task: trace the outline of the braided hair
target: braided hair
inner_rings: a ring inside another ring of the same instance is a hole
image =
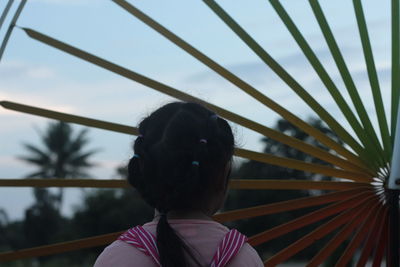
[[[208,197],[218,192],[221,181],[217,181],[225,171],[227,164],[231,161],[234,149],[234,139],[231,128],[227,122],[203,106],[196,103],[174,102],[163,106],[152,113],[139,124],[139,136],[134,143],[135,154],[130,160],[128,166],[128,182],[136,188],[146,202],[160,212],[161,216],[157,226],[157,245],[160,256],[160,262],[163,267],[184,267],[188,265],[184,252],[185,251],[196,261],[185,244],[174,231],[169,224],[165,214],[170,211],[201,209]]]

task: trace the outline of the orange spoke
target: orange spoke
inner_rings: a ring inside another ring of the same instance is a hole
[[[288,190],[338,190],[368,188],[373,188],[370,183],[346,182],[324,181],[283,180],[278,180],[242,179],[231,179],[229,182],[230,189],[277,190],[275,189]],[[81,187],[104,188],[125,188],[130,186],[126,180],[112,179],[82,179],[76,178],[72,179],[50,178],[36,178],[34,179],[0,179],[0,186],[3,187]]]
[[[354,196],[354,194],[362,192],[368,189],[365,188],[358,188],[344,191],[329,193],[324,195],[318,196],[300,198],[296,199],[263,205],[220,213],[213,216],[214,220],[221,222],[232,221],[236,220],[249,218],[282,212],[308,207],[320,205],[332,202],[341,200],[344,198]]]
[[[152,81],[151,84],[159,89],[157,90],[186,101],[192,101],[202,103],[218,113],[233,121],[279,141],[330,163],[335,166],[343,168],[343,170],[319,164],[314,164],[288,158],[237,148],[235,150],[235,155],[246,158],[289,168],[318,173],[328,176],[344,178],[356,181],[365,182],[371,182],[374,176],[373,172],[354,166],[347,161],[335,156],[328,152],[299,140],[263,126],[255,123],[249,120],[245,120],[237,115],[210,104],[204,101],[193,97],[168,86]],[[138,131],[137,128],[119,124],[89,118],[35,107],[7,101],[0,101],[0,105],[8,109],[45,117],[79,124],[122,133],[137,135]],[[129,73],[128,78],[133,78],[139,76],[149,83],[149,78],[140,75],[125,69],[124,73]],[[99,61],[105,63],[105,61],[92,55],[90,55],[96,59],[95,62]],[[115,65],[116,70],[123,69],[122,67]],[[108,62],[107,66],[111,65],[114,66],[112,63]],[[312,153],[315,149],[319,152]],[[53,39],[53,42],[60,43]],[[76,48],[68,47],[74,50]],[[69,46],[63,43],[64,46]]]
[[[344,210],[352,208],[361,204],[365,200],[375,196],[372,191],[366,191],[344,200],[308,214],[296,219],[282,225],[277,226],[271,229],[258,234],[253,236],[249,238],[249,243],[254,246],[261,244],[292,231],[320,220],[322,219],[340,212]]]
[[[372,185],[370,183],[356,182],[334,181],[319,181],[297,180],[289,180],[257,179],[231,179],[230,184],[230,189],[261,189],[274,190],[278,189],[291,190],[342,190],[355,188],[368,187]]]
[[[359,259],[356,267],[361,267],[365,266],[372,251],[374,245],[376,241],[382,233],[385,222],[388,212],[387,206],[385,206],[384,209],[383,217],[379,218],[380,217],[376,217],[374,222],[373,225],[372,230],[370,233],[362,251],[361,255]]]
[[[354,218],[357,218],[368,209],[369,204],[375,200],[377,196],[371,196],[369,200],[365,202],[365,200],[358,205],[352,208],[347,210],[316,229],[302,238],[298,240],[286,248],[282,250],[270,258],[265,262],[267,265],[274,266],[285,261],[303,249],[314,243],[316,241],[322,238],[342,225]]]
[[[348,237],[358,225],[364,221],[370,214],[373,214],[374,208],[378,206],[379,202],[380,201],[375,198],[364,204],[362,209],[356,208],[358,209],[354,210],[356,215],[326,244],[324,248],[317,253],[311,260],[307,265],[307,267],[312,267],[319,266],[325,259],[331,255],[334,251],[342,242],[348,238]],[[372,208],[370,206],[373,202],[374,204]],[[343,264],[339,266],[344,266]]]
[[[321,174],[328,176],[348,179],[359,182],[372,182],[374,177],[367,173],[353,172],[331,167],[326,165],[316,164],[290,158],[278,156],[273,155],[249,150],[236,148],[235,153],[236,156],[242,157],[270,164],[303,171]]]
[[[35,179],[0,179],[0,186],[3,187],[75,187],[84,188],[82,187],[91,188],[126,188],[130,186],[126,180],[108,179],[109,180],[103,179],[69,179],[53,178],[49,179],[45,178],[39,178]]]
[[[384,207],[381,202],[377,212],[371,212],[369,216],[351,241],[338,261],[336,265],[337,266],[346,266],[348,262],[349,262],[356,250],[364,239],[365,239],[377,218],[381,219],[384,212]]]
[[[7,109],[9,109],[26,113],[44,117],[67,122],[76,123],[87,126],[107,130],[128,134],[133,135],[138,135],[138,129],[135,127],[114,123],[106,121],[89,118],[66,113],[45,109],[27,105],[17,103],[9,101],[0,101],[0,105]]]
[[[20,259],[37,257],[51,255],[56,254],[88,248],[101,246],[106,245],[116,240],[124,231],[106,234],[88,238],[65,242],[48,245],[8,252],[0,253],[0,262],[5,262]]]
[[[388,232],[389,219],[385,218],[385,222],[384,226],[382,230],[382,234],[380,236],[378,244],[377,244],[374,257],[372,267],[380,267],[384,254],[385,251],[387,246],[389,230]]]

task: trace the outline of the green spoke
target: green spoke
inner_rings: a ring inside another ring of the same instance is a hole
[[[154,89],[162,93],[166,94],[184,101],[192,101],[201,103],[213,110],[218,114],[234,122],[281,142],[326,161],[331,162],[335,165],[348,169],[348,168],[362,170],[366,169],[369,174],[371,169],[370,167],[365,167],[363,163],[359,161],[356,156],[345,154],[351,163],[355,163],[349,165],[346,161],[335,155],[294,138],[290,137],[270,128],[266,127],[221,108],[215,105],[211,104],[171,87],[156,81],[132,71],[76,48],[35,31],[28,29],[23,29],[29,36],[39,41],[89,62],[110,71],[132,80]],[[327,138],[327,136],[321,133],[321,136]],[[341,148],[346,152],[347,150],[340,146],[339,148]],[[0,102],[0,104],[6,104],[4,101],[4,103]]]
[[[322,10],[318,0],[309,0],[309,2],[323,34],[327,44],[334,59],[345,85],[348,92],[353,102],[355,108],[368,135],[368,138],[372,140],[378,151],[383,155],[383,150],[373,126],[370,120],[367,112],[356,87],[349,70],[329,25]],[[387,157],[385,160],[388,161]]]
[[[347,120],[363,144],[368,155],[370,163],[378,158],[371,156],[378,152],[378,153],[383,152],[378,150],[371,144],[370,139],[347,103],[323,66],[303,36],[279,1],[275,0],[269,0],[269,1],[287,28],[312,66],[316,72]]]
[[[2,13],[0,17],[0,30],[2,26],[9,11],[12,5],[14,0],[9,0]]]
[[[392,143],[388,127],[388,122],[387,122],[379,83],[370,41],[367,27],[362,6],[361,1],[359,0],[353,0],[353,3],[357,21],[360,36],[364,54],[369,79],[373,96],[376,111],[384,147],[387,158],[391,158],[392,152]]]
[[[279,114],[284,118],[318,140],[322,143],[332,148],[342,155],[343,150],[337,146],[337,143],[313,127],[309,125],[292,113],[268,97],[263,94],[247,83],[236,76],[204,54],[176,35],[144,13],[124,0],[112,0],[122,8],[165,37],[179,47],[194,57],[221,76],[248,94]],[[354,150],[362,153],[363,149],[349,134],[348,139],[355,141],[351,144],[355,147]],[[367,161],[369,165],[372,165]],[[344,153],[347,154],[348,151]]]
[[[263,49],[256,41],[213,0],[203,0],[232,30],[279,76],[284,82],[316,112],[328,125],[332,129],[351,147],[366,161],[370,164],[373,160],[364,150],[364,148],[329,114],[306,90]]]
[[[14,28],[15,25],[27,1],[28,0],[21,0],[21,1],[13,17],[6,33],[0,47],[0,62],[1,60],[3,55],[10,37]]]
[[[400,98],[400,74],[399,76],[400,70],[400,31],[399,0],[392,0],[392,76],[392,94],[391,98],[392,102],[391,109],[391,129],[392,143],[394,143],[394,138],[395,136],[398,110]]]

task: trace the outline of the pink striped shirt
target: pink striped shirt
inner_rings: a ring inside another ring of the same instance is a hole
[[[204,262],[204,266],[210,266],[215,267],[224,266],[237,267],[241,266],[258,267],[264,266],[256,251],[249,245],[245,243],[241,246],[244,236],[235,230],[230,230],[217,222],[204,220],[189,220],[177,219],[175,220],[169,220],[170,226],[176,230],[193,249],[195,255]],[[145,267],[155,267],[159,266],[157,247],[154,245],[157,222],[153,221],[145,224],[143,228],[139,227],[132,228],[128,231],[118,240],[114,242],[103,251],[96,261],[95,267],[115,266],[122,267],[142,266]],[[230,260],[231,254],[235,255]]]

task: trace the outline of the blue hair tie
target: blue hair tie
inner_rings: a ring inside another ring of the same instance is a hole
[[[218,115],[216,114],[212,114],[210,117],[211,119],[216,120],[218,119]]]
[[[135,154],[134,153],[133,158],[139,158],[141,157],[137,154]]]
[[[200,139],[199,142],[203,144],[207,144],[207,139]]]
[[[192,161],[192,165],[200,166],[199,165],[199,161]]]

